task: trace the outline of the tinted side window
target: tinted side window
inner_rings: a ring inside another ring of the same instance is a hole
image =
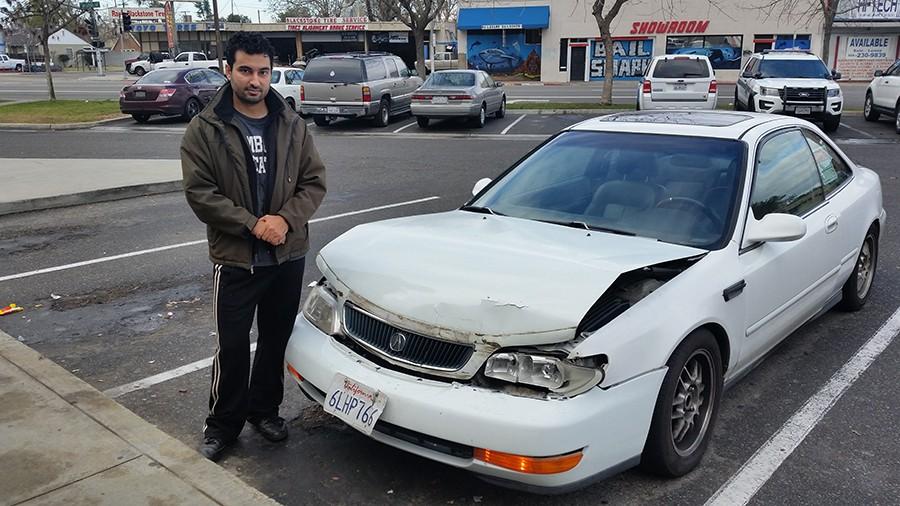
[[[751,197],[751,204],[754,215],[758,220],[770,213],[785,213],[801,216],[825,201],[817,167],[803,134],[795,129],[766,139],[758,152],[755,175]]]
[[[271,78],[270,80],[272,84],[277,84],[280,82],[281,78],[281,71],[275,70],[271,72]]]
[[[366,73],[366,77],[368,81],[382,80],[387,78],[387,74],[384,62],[381,58],[370,58],[365,60]]]
[[[200,71],[189,72],[189,73],[185,75],[185,81],[191,84],[201,84],[207,82],[204,72]]]
[[[893,70],[888,75],[900,77],[900,63],[895,63],[893,67]]]
[[[177,58],[173,61],[178,62],[184,62],[188,61],[189,55],[187,54],[183,54],[176,57]]]
[[[209,70],[205,73],[209,82],[216,86],[220,86],[224,84],[228,81],[224,76],[216,71]]]
[[[396,62],[392,59],[386,59],[385,61],[387,65],[388,71],[390,77],[395,78],[399,77],[399,70],[397,69]]]
[[[814,133],[809,131],[803,130],[813,154],[824,188],[825,193],[829,194],[839,187],[852,176],[852,172],[844,161],[824,140]]]
[[[394,58],[395,62],[398,67],[400,77],[409,77],[410,75],[409,70],[403,60],[398,58]]]
[[[485,76],[487,87],[494,87],[495,83],[493,79],[487,74],[485,74]]]
[[[205,60],[207,60],[205,54],[201,53],[194,53],[194,58],[192,58],[196,61]]]

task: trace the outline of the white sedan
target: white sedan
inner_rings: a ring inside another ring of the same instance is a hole
[[[870,295],[885,218],[878,175],[855,164],[813,124],[795,118],[742,112],[624,112],[576,124],[550,139],[496,179],[478,181],[472,201],[452,212],[400,218],[357,226],[323,248],[316,260],[323,277],[312,288],[287,348],[285,363],[304,393],[345,422],[383,443],[475,473],[488,481],[540,491],[572,489],[636,465],[665,476],[680,476],[697,467],[711,438],[724,385],[738,379],[793,330],[837,304],[844,310],[860,310]]]

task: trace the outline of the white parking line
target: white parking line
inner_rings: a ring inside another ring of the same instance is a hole
[[[24,278],[37,275],[60,271],[137,256],[206,243],[206,239],[198,240],[154,248],[98,258],[74,263],[15,274],[0,277],[0,282]],[[373,212],[392,208],[417,204],[439,199],[439,195],[424,198],[369,208],[310,220],[309,223],[317,223],[355,215]]]
[[[864,131],[848,125],[844,123],[840,123],[839,126],[845,128],[849,129],[853,131],[866,136],[870,138],[875,138],[875,136],[869,133]]]
[[[827,413],[847,390],[890,344],[900,331],[900,307],[894,313],[882,326],[830,380],[814,395],[761,447],[754,454],[705,504],[709,506],[725,506],[746,505]]]
[[[410,123],[393,131],[392,133],[398,133],[418,123],[415,121],[414,121]]]
[[[527,114],[523,114],[518,118],[511,124],[501,132],[501,135],[506,135],[508,131],[509,131],[518,123],[527,116]]]

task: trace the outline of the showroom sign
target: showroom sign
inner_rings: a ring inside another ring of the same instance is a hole
[[[836,14],[834,20],[837,21],[857,21],[861,20],[870,21],[896,21],[900,20],[900,0],[839,0]]]
[[[655,34],[688,33],[705,33],[710,23],[710,20],[674,20],[670,21],[633,22],[630,34],[634,35]]]

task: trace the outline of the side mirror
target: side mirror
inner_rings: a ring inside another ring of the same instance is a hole
[[[837,72],[836,70],[832,69],[832,76],[834,80],[840,80],[842,76],[841,73]]]
[[[875,77],[879,77],[883,76],[883,71],[881,70],[876,70],[873,75]]]
[[[794,215],[779,213],[774,213],[764,216],[762,220],[757,220],[751,216],[748,222],[744,240],[747,245],[759,242],[788,242],[797,240],[805,236],[807,230],[806,223],[799,217]]]
[[[755,72],[752,77],[755,79],[761,79],[763,76],[761,72]]]
[[[741,77],[746,78],[753,78],[753,74],[752,74],[748,72],[743,72],[745,73],[742,73]]]
[[[496,86],[499,87],[503,87],[504,85],[504,83],[499,81],[495,81]]]
[[[474,196],[480,193],[486,186],[490,184],[492,180],[489,178],[483,178],[477,181],[472,190],[472,195]]]

